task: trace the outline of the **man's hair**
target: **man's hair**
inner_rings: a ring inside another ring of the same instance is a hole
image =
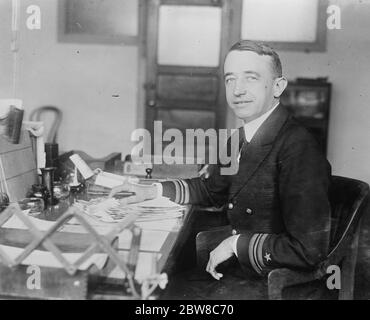
[[[269,46],[262,43],[256,42],[249,40],[240,40],[232,46],[229,50],[229,52],[234,51],[250,51],[254,52],[259,55],[264,56],[270,56],[272,60],[271,62],[272,70],[275,76],[277,77],[281,77],[282,75],[282,67],[280,59],[278,54],[270,47]]]

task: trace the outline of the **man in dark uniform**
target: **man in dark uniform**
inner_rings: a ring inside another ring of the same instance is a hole
[[[133,191],[137,194],[131,201],[138,201],[152,198],[161,194],[180,204],[188,203],[209,206],[220,206],[226,204],[229,226],[219,230],[219,244],[211,251],[206,270],[213,278],[220,280],[224,275],[215,269],[221,264],[231,258],[236,259],[246,274],[251,271],[263,275],[273,268],[284,267],[309,270],[326,257],[329,244],[330,218],[330,205],[328,199],[328,191],[330,180],[330,166],[313,137],[289,115],[279,103],[279,99],[287,84],[287,80],[282,75],[281,61],[275,51],[265,45],[243,40],[233,45],[225,59],[224,72],[227,102],[238,118],[243,120],[244,126],[239,129],[241,146],[238,159],[239,165],[238,173],[231,175],[221,175],[221,165],[215,166],[211,174],[207,179],[201,178],[168,181],[156,186],[146,187],[128,184],[113,190],[113,193],[123,189]]]

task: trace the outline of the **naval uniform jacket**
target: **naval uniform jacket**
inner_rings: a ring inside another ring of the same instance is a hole
[[[167,181],[163,183],[163,195],[178,203],[188,203],[209,206],[221,206],[226,204],[228,220],[233,230],[231,234],[240,234],[237,243],[237,258],[243,268],[252,268],[261,275],[274,268],[283,267],[302,269],[311,269],[326,257],[329,245],[330,217],[330,205],[328,199],[328,191],[331,173],[331,168],[314,138],[300,125],[296,122],[282,106],[278,106],[264,122],[241,153],[238,172],[233,175],[220,175],[221,164],[215,165],[212,173],[208,179],[201,178]],[[244,140],[243,130],[239,130]]]

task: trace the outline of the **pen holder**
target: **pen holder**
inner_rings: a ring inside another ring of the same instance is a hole
[[[54,179],[58,179],[60,175],[59,172],[59,151],[58,144],[56,143],[46,143],[44,144],[45,156],[45,167],[55,167],[56,169],[54,173]]]
[[[47,202],[48,196],[48,191],[46,187],[42,184],[34,184],[33,183],[32,188],[26,195],[26,197],[31,198],[37,198],[41,199],[45,202]]]

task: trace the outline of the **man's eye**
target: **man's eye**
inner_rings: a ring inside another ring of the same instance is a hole
[[[257,79],[257,77],[253,76],[248,76],[247,79],[249,81],[256,81]]]
[[[226,84],[228,84],[232,83],[235,79],[233,78],[227,78],[225,81]]]

